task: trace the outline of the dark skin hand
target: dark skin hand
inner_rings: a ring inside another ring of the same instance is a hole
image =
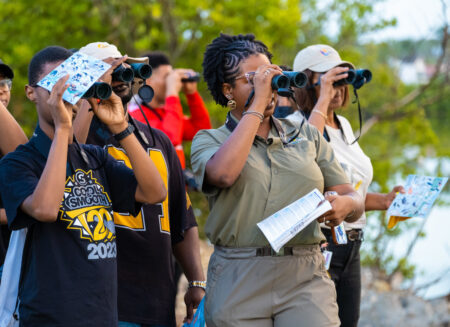
[[[186,276],[189,281],[203,281],[205,278],[201,262],[199,244],[198,231],[198,227],[192,227],[185,231],[184,240],[174,245],[173,252],[176,258],[181,265]],[[205,292],[202,288],[196,287],[192,287],[187,290],[184,299],[186,306],[186,316],[183,321],[190,323],[193,317],[193,312],[198,306],[205,294]]]

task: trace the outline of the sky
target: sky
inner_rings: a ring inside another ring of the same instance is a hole
[[[397,18],[397,26],[390,27],[373,34],[368,38],[379,39],[428,38],[432,37],[436,29],[443,26],[445,20],[450,24],[450,0],[386,0],[375,5],[375,11],[382,17],[388,19],[393,18]],[[446,9],[444,14],[442,3],[445,3]]]

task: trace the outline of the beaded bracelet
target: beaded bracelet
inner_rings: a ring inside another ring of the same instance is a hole
[[[324,118],[325,121],[327,121],[327,116],[319,110],[317,109],[312,110],[313,113],[316,113],[320,115]]]
[[[188,289],[195,287],[198,287],[203,289],[206,290],[206,281],[189,281],[188,285]]]
[[[264,119],[264,115],[259,112],[251,110],[247,110],[249,111],[244,111],[242,115],[245,116],[243,115],[249,114],[257,116],[260,120],[260,123],[262,123]]]

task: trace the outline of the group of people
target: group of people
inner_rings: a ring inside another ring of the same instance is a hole
[[[34,55],[29,65],[26,95],[36,106],[39,121],[30,141],[7,110],[13,74],[9,66],[0,62],[0,151],[4,157],[0,162],[1,221],[12,231],[11,239],[22,232],[23,245],[9,248],[0,287],[0,325],[2,295],[7,294],[14,307],[10,322],[26,326],[174,326],[176,285],[174,258],[181,266],[189,282],[185,297],[187,322],[191,320],[194,310],[205,295],[205,316],[207,326],[357,326],[361,288],[359,253],[366,221],[365,210],[386,210],[402,187],[396,187],[388,194],[368,193],[373,174],[370,160],[358,145],[349,122],[335,111],[346,106],[349,99],[348,85],[338,83],[354,65],[341,59],[337,51],[327,45],[313,45],[300,51],[294,61],[293,70],[304,72],[308,78],[307,86],[294,91],[292,100],[283,103],[271,84],[273,77],[282,74],[282,69],[274,64],[267,46],[252,35],[220,35],[207,46],[203,61],[203,77],[215,102],[229,110],[224,126],[212,130],[208,113],[194,81],[182,82],[195,72],[188,69],[173,69],[166,55],[154,51],[138,58],[123,56],[115,45],[104,42],[90,43],[77,51],[111,64],[111,68],[100,79],[112,86],[113,94],[107,100],[85,99],[73,106],[62,99],[68,76],[61,78],[49,92],[37,83],[73,53],[59,46],[47,47]],[[256,224],[315,189],[327,193],[332,209],[306,227],[276,253]],[[204,231],[214,247],[205,280],[200,260],[198,229],[183,174],[185,163],[182,141],[192,139],[191,161],[196,183],[209,200],[210,212]],[[116,67],[127,66],[131,63],[149,63],[154,71],[146,82],[156,93],[149,104],[134,94],[132,83],[114,79],[111,74]],[[334,245],[330,229],[344,222],[348,240],[346,245]],[[333,254],[329,271],[325,269],[322,251],[325,243]],[[184,117],[179,96],[181,90],[186,96],[192,116]],[[20,271],[11,271],[8,264],[19,261]],[[274,115],[278,107],[299,106]],[[10,237],[4,224],[1,237]],[[1,292],[6,288],[13,289],[17,292]]]

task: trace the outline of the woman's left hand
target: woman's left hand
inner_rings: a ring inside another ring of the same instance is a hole
[[[318,218],[319,223],[324,222],[327,226],[331,227],[336,226],[343,222],[347,216],[353,212],[354,202],[351,196],[343,195],[326,195],[325,197],[330,203],[332,207],[332,210],[328,211],[323,216]]]
[[[398,193],[400,193],[404,194],[405,192],[404,186],[398,185],[394,187],[390,193],[384,194],[384,202],[383,207],[384,205],[384,210],[387,210],[390,206]]]

